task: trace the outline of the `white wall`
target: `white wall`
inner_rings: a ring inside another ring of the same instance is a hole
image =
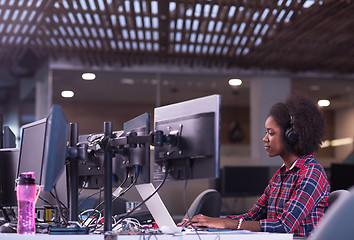
[[[339,110],[336,111],[335,116],[335,133],[334,135],[336,139],[339,138],[344,138],[349,137],[354,138],[354,105],[353,107]],[[342,162],[347,155],[353,150],[353,144],[348,144],[350,145],[346,145],[335,147],[335,161],[338,162]]]

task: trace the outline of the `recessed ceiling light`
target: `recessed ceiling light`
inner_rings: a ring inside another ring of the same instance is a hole
[[[94,80],[96,77],[97,76],[93,73],[83,73],[82,76],[83,81],[84,80],[89,80],[87,81],[91,80]]]
[[[65,98],[72,98],[74,96],[74,92],[69,90],[66,90],[61,92],[61,96]]]
[[[127,78],[123,78],[122,80],[121,78],[121,82],[122,84],[133,85],[135,83],[134,79]]]
[[[318,101],[318,105],[322,107],[326,107],[330,105],[330,101],[325,99],[320,100]]]
[[[316,85],[312,85],[308,88],[312,91],[319,91],[320,90],[320,86]]]
[[[242,84],[242,80],[240,79],[230,79],[228,82],[230,86],[240,86]]]

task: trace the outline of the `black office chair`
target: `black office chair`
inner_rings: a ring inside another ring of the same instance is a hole
[[[219,217],[221,212],[221,194],[217,191],[214,189],[207,189],[198,195],[189,208],[184,218],[186,218],[201,214],[211,217]]]

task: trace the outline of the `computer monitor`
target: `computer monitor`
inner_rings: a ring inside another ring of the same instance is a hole
[[[15,189],[15,182],[19,157],[19,148],[7,148],[5,149],[0,149],[0,206],[8,207],[17,206],[17,201]]]
[[[264,166],[226,166],[221,170],[220,183],[220,193],[224,196],[228,197],[243,196],[258,196],[262,195],[264,191],[267,186],[273,172],[270,167]],[[255,179],[253,181],[243,181],[249,178]]]
[[[352,164],[340,164],[336,163],[338,164],[331,164],[330,173],[330,177],[331,191],[333,191],[343,189],[348,189],[352,186],[354,185],[354,165]]]
[[[40,197],[45,200],[37,202],[37,206],[48,205],[48,203],[55,205],[56,203],[54,197],[48,193],[52,190],[54,185],[58,182],[57,192],[61,198],[60,200],[67,202],[67,191],[65,169],[65,164],[69,124],[60,106],[54,105],[51,109],[48,117],[22,126],[21,131],[21,139],[17,177],[18,178],[20,173],[25,172],[34,172],[37,184],[43,188],[44,192],[41,193]]]
[[[171,142],[160,146],[154,146],[155,157],[154,166],[154,181],[160,181],[164,178],[165,174],[166,163],[168,163],[168,175],[167,180],[204,179],[211,179],[218,178],[219,174],[219,157],[220,145],[219,141],[220,121],[220,104],[221,100],[219,95],[213,95],[156,108],[154,112],[154,124],[155,132],[161,129],[166,137],[164,142]]]
[[[11,127],[5,126],[3,128],[2,140],[3,138],[2,144],[2,148],[16,148],[16,137],[15,135],[10,128]]]
[[[60,106],[54,105],[51,110],[48,118],[47,119],[46,135],[45,140],[43,162],[42,181],[44,181],[44,191],[51,191],[59,178],[65,167],[66,156],[68,136],[69,127],[69,123],[64,114]]]
[[[131,184],[133,180],[137,184],[150,183],[150,143],[142,143],[132,147],[127,146],[125,154],[118,156],[122,169],[126,169],[131,177],[130,182],[128,180],[127,184]],[[150,113],[144,113],[124,123],[123,127],[124,131],[122,137],[129,135],[144,136],[149,135],[150,131]],[[134,179],[137,166],[139,169],[138,179]]]
[[[44,146],[46,130],[46,123],[47,119],[43,119],[21,126],[21,137],[20,148],[18,169],[17,173],[17,177],[19,177],[20,173],[27,172],[34,172],[34,174],[37,184],[42,185],[42,166],[44,151]]]

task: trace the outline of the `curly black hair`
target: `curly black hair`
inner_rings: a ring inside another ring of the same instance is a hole
[[[283,140],[286,150],[293,152],[299,156],[313,153],[318,151],[324,136],[325,130],[325,120],[322,112],[317,105],[309,98],[298,93],[294,93],[289,96],[284,103],[277,103],[273,105],[269,112],[269,116],[272,116],[275,121],[283,131]],[[289,141],[286,141],[285,134],[286,129],[290,127],[290,116],[293,115],[293,128],[298,136],[298,141],[294,144],[289,143]]]

